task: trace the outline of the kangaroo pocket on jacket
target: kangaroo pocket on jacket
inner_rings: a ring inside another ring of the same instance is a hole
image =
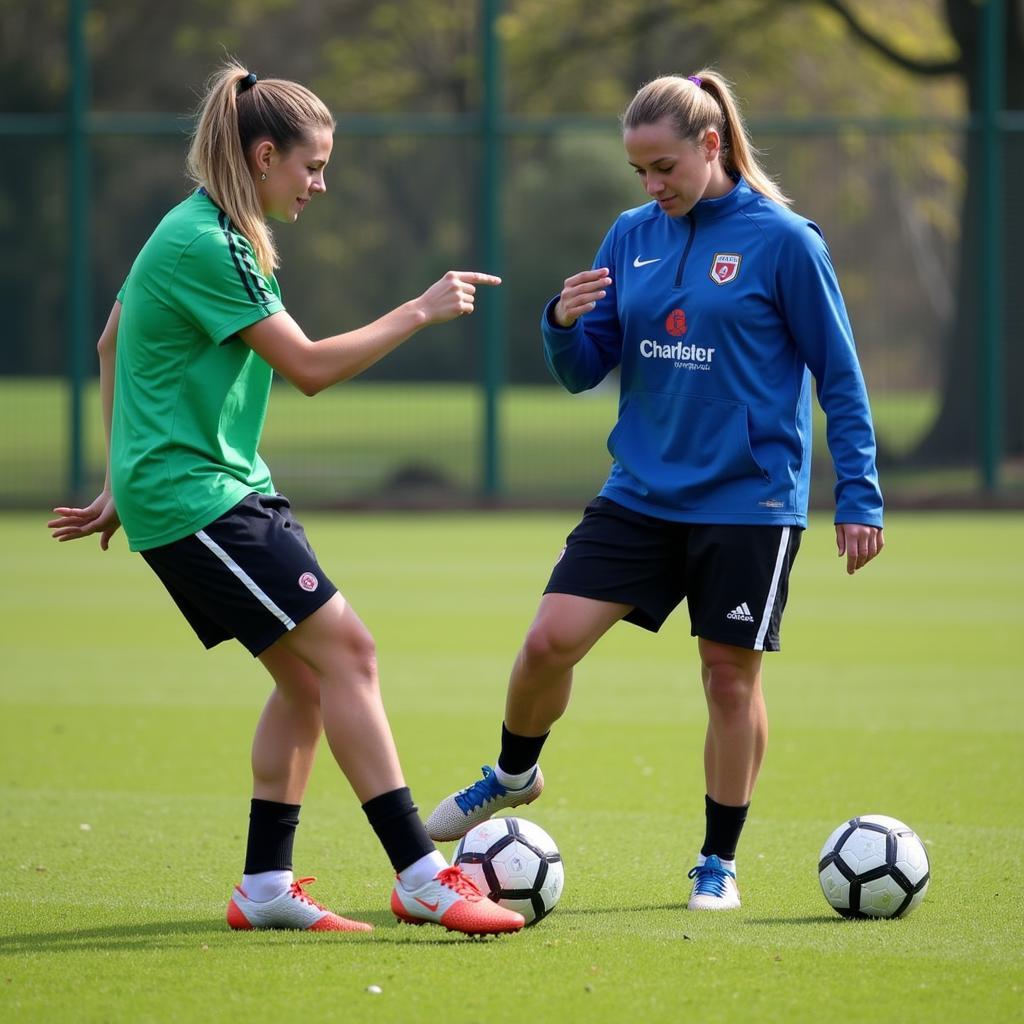
[[[619,469],[639,485],[639,494],[671,507],[690,509],[715,503],[715,498],[744,489],[744,485],[763,485],[770,480],[769,474],[755,461],[750,445],[746,404],[715,398],[653,392],[633,392],[608,439],[608,448]]]

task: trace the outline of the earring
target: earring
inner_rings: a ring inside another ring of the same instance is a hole
[[[260,174],[260,181],[266,181],[267,179],[267,175],[265,172]]]

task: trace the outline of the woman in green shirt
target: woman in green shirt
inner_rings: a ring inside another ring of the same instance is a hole
[[[380,695],[373,637],[322,569],[257,450],[275,370],[309,396],[365,370],[423,328],[473,312],[477,285],[500,285],[498,277],[452,270],[423,293],[362,328],[313,342],[285,310],[273,271],[278,261],[268,219],[292,224],[312,199],[324,192],[335,119],[310,90],[287,80],[262,80],[232,61],[211,78],[187,161],[198,189],[165,216],[135,260],[99,340],[100,381],[109,455],[102,493],[86,508],[60,507],[49,524],[58,542],[99,534],[102,550],[122,525],[132,550],[141,552],[207,648],[235,637],[264,664],[275,684],[256,730],[252,753],[254,782],[244,874],[227,907],[231,927],[351,931],[371,928],[321,908],[292,876],[292,847],[299,809],[322,732],[398,874],[390,905],[399,921],[436,924],[470,934],[516,931],[524,918],[490,902],[439,853],[426,833],[405,782]]]

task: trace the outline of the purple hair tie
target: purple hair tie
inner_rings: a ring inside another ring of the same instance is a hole
[[[697,76],[687,76],[687,80],[691,81],[699,90],[702,86],[702,79]]]

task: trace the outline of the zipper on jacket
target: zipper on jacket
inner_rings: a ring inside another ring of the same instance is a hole
[[[696,221],[692,214],[689,217],[690,224],[688,238],[685,246],[678,266],[674,284],[675,288],[680,286],[685,265],[687,258],[692,246],[696,228]]]

